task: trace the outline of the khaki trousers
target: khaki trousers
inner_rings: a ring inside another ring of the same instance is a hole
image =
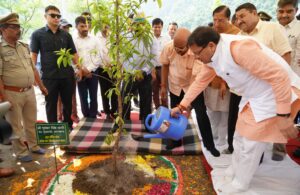
[[[13,150],[17,157],[21,157],[25,156],[29,154],[29,152],[24,144],[24,140],[28,142],[29,146],[32,150],[38,150],[39,148],[36,141],[35,125],[37,117],[37,109],[35,93],[33,87],[27,91],[23,92],[17,92],[5,90],[5,94],[7,98],[7,100],[11,102],[12,106],[11,110],[8,111],[5,116],[6,120],[11,124],[13,132],[11,138],[12,142]]]

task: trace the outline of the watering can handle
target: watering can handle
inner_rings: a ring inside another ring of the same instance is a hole
[[[147,129],[151,129],[151,125],[149,125],[149,122],[150,118],[153,119],[154,115],[155,114],[150,114],[146,117],[145,124],[145,125]],[[152,121],[153,120],[151,120],[151,121]]]

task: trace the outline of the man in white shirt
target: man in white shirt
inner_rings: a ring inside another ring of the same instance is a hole
[[[151,54],[154,55],[154,56],[151,62],[155,68],[152,71],[152,92],[153,100],[155,107],[157,110],[159,106],[163,106],[168,107],[168,99],[161,99],[161,102],[160,99],[161,77],[161,68],[162,66],[159,60],[161,52],[166,44],[170,41],[171,41],[169,37],[165,36],[162,35],[163,23],[163,21],[159,18],[155,18],[152,22],[152,28],[154,35],[152,44],[151,49]]]
[[[105,70],[104,72],[104,67],[109,67],[111,66],[110,61],[110,59],[108,55],[108,51],[109,43],[107,43],[107,39],[109,35],[109,27],[107,24],[101,31],[96,34],[96,36],[100,42],[101,53],[102,57],[101,61],[101,65],[98,69],[99,77],[99,82],[101,94],[103,108],[105,115],[106,113],[106,118],[114,118],[114,114],[117,112],[118,104],[117,99],[117,95],[114,93],[111,94],[113,95],[109,98],[107,97],[106,92],[113,88],[113,82],[109,75]]]
[[[135,78],[130,76],[128,83],[123,83],[122,93],[123,95],[123,111],[125,120],[130,120],[131,100],[133,92],[137,91],[140,99],[140,105],[139,119],[143,121],[146,119],[147,115],[151,113],[152,107],[152,87],[151,83],[152,79],[151,71],[152,73],[152,68],[150,64],[150,49],[151,51],[150,45],[144,42],[143,38],[139,39],[141,40],[133,39],[131,43],[133,47],[132,53],[125,61],[123,65],[124,70],[130,73],[134,73],[134,72],[138,71],[143,75]],[[139,32],[140,29],[134,26],[141,25],[146,25],[147,22],[145,18],[134,18],[132,26],[137,29],[130,33],[137,33],[140,37],[144,34]],[[129,41],[132,37],[128,37]],[[128,94],[130,98],[127,98]],[[129,101],[125,101],[126,98]]]
[[[176,22],[172,22],[170,23],[169,24],[168,29],[168,33],[170,37],[171,40],[173,40],[175,34],[178,28],[178,24]]]
[[[298,74],[296,75],[300,75],[300,21],[297,21],[296,17],[295,16],[297,12],[298,9],[297,0],[280,0],[278,3],[277,14],[277,18],[279,23],[284,27],[286,31],[288,36],[289,42],[292,48],[291,59],[291,68]]]
[[[98,108],[97,95],[98,83],[98,79],[95,75],[101,61],[100,43],[97,38],[89,34],[89,30],[88,23],[85,17],[80,16],[75,19],[76,28],[78,33],[74,35],[73,39],[79,56],[82,60],[82,68],[84,72],[83,76],[84,76],[82,80],[78,82],[78,90],[80,98],[82,113],[84,117],[96,118]]]

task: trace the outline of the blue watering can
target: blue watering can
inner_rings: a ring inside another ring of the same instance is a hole
[[[188,121],[186,117],[184,115],[180,114],[177,118],[171,117],[169,109],[165,107],[161,106],[160,106],[155,113],[156,114],[150,114],[146,117],[145,124],[148,130],[152,131],[156,134],[148,134],[144,135],[144,138],[158,138],[167,139],[180,140],[184,135],[185,130],[187,127]],[[151,124],[149,124],[150,118],[151,120]]]

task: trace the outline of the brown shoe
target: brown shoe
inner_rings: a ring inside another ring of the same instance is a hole
[[[0,177],[7,177],[12,175],[16,172],[11,168],[0,168]]]

